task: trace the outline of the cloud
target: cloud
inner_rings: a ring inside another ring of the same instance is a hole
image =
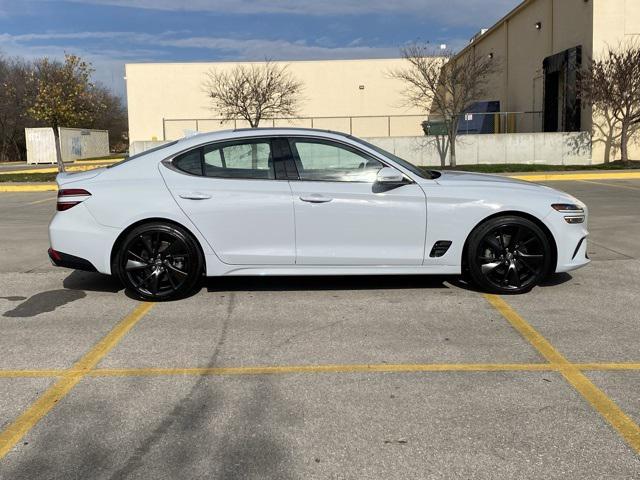
[[[187,11],[241,14],[279,14],[333,16],[346,16],[372,14],[417,16],[443,21],[451,25],[485,26],[501,17],[518,4],[521,0],[315,0],[311,1],[293,0],[66,0],[76,3],[113,6],[143,9],[173,11]]]
[[[81,40],[108,40],[112,46],[111,50],[121,58],[134,58],[142,55],[147,56],[167,51],[159,48],[192,49],[214,51],[224,55],[229,55],[242,60],[260,60],[266,57],[277,59],[315,59],[342,58],[395,57],[399,56],[399,46],[365,46],[357,42],[344,46],[331,46],[322,41],[314,45],[304,40],[241,39],[220,37],[176,35],[176,32],[166,32],[159,34],[153,34],[130,32],[84,32],[62,33],[49,32],[51,33],[33,33],[14,35],[0,33],[0,46],[5,45],[17,46],[46,41],[51,42]],[[43,48],[54,48],[53,45],[38,46],[30,45],[31,50],[39,50]],[[104,56],[105,50],[96,48],[94,52]],[[115,49],[118,44],[127,45],[121,50]],[[72,46],[70,50],[75,50]]]
[[[293,41],[264,39],[245,39],[199,36],[188,36],[183,33],[173,32],[166,32],[159,34],[108,31],[110,32],[32,33],[13,35],[5,33],[0,35],[0,51],[8,55],[32,59],[45,56],[62,59],[65,52],[78,54],[92,63],[96,71],[95,78],[119,94],[124,95],[123,71],[125,63],[161,61],[173,60],[168,51],[170,49],[182,49],[203,50],[202,58],[216,58],[220,60],[262,60],[266,58],[277,60],[376,58],[398,57],[399,53],[399,46],[365,46],[357,43],[344,46],[331,46],[321,41],[318,45],[302,40]],[[106,42],[110,48],[102,47]],[[97,40],[93,45],[91,40]]]

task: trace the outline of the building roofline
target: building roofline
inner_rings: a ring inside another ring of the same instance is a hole
[[[169,65],[200,65],[223,64],[261,64],[265,63],[265,60],[244,61],[232,60],[221,60],[217,61],[174,62],[155,62],[151,61],[147,62],[143,62],[125,63],[125,66],[146,66]],[[278,59],[280,60],[271,60],[272,63],[312,63],[329,62],[378,61],[403,60],[402,56],[396,57],[366,58],[344,59],[316,59],[294,60]]]
[[[523,0],[522,2],[501,18],[483,34],[473,41],[468,44],[461,50],[457,53],[454,59],[456,59],[469,50],[482,41],[483,38],[487,37],[494,32],[505,23],[526,8],[531,3],[537,0]]]

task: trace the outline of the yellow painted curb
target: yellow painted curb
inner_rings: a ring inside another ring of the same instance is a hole
[[[0,175],[30,174],[58,173],[58,167],[50,167],[52,168],[30,169],[16,170],[4,171],[0,171]],[[86,171],[111,165],[116,162],[106,162],[102,163],[90,163],[78,164],[71,166],[66,167],[66,172],[75,172]]]
[[[520,175],[513,175],[508,177],[511,178],[534,182],[555,181],[569,181],[592,180],[615,180],[636,179],[640,179],[640,172],[604,172],[602,173],[567,174],[542,174]]]
[[[57,191],[57,184],[53,183],[34,184],[18,185],[14,184],[10,185],[4,185],[0,182],[0,192],[36,192]]]

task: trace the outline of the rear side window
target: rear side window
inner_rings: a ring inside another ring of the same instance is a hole
[[[270,142],[266,141],[258,141],[256,142],[207,146],[204,150],[204,174],[209,177],[228,178],[246,178],[275,179]]]
[[[180,155],[173,160],[173,165],[177,168],[187,173],[194,175],[202,175],[201,153],[201,149],[199,148]]]
[[[269,140],[257,140],[242,142],[218,143],[195,149],[180,155],[173,160],[173,165],[180,170],[190,174],[215,178],[255,179],[275,179],[273,157]]]

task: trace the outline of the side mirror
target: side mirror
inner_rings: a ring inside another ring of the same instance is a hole
[[[404,179],[404,175],[397,170],[391,167],[384,167],[377,172],[376,182],[380,184],[398,184],[403,183]]]

